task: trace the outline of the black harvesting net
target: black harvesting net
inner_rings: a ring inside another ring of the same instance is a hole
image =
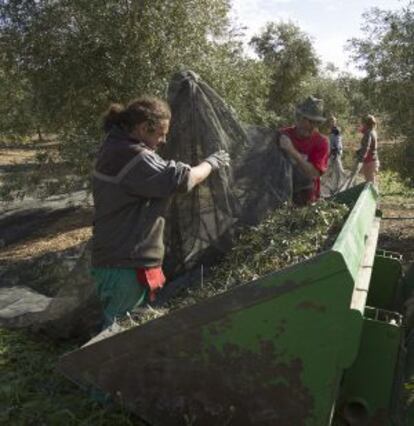
[[[168,225],[166,236],[167,252],[165,267],[170,276],[176,275],[201,263],[209,264],[230,247],[232,235],[237,225],[248,224],[253,225],[261,221],[268,212],[285,202],[291,200],[293,192],[309,187],[313,182],[305,177],[278,146],[278,132],[272,129],[242,125],[232,110],[212,88],[191,71],[185,71],[174,75],[169,88],[169,100],[173,115],[169,140],[161,155],[167,158],[175,159],[194,165],[200,162],[213,152],[223,149],[229,152],[232,166],[211,175],[205,183],[197,187],[189,194],[178,196],[173,200],[167,221]],[[331,195],[341,182],[334,173],[332,178],[326,179],[329,189],[325,192]]]

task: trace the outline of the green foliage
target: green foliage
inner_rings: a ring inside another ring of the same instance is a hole
[[[16,67],[9,68],[4,65],[4,59],[1,54],[0,59],[0,85],[1,89],[0,94],[0,134],[6,136],[8,140],[21,139],[29,133],[39,132],[36,102],[32,95],[30,85],[28,81]]]
[[[2,21],[0,28],[0,41],[3,48],[4,66],[10,74],[18,65],[20,80],[28,84],[26,95],[35,99],[40,125],[51,133],[57,133],[62,142],[62,156],[73,163],[77,176],[90,169],[90,157],[87,153],[93,152],[101,136],[99,128],[99,117],[111,102],[124,102],[144,93],[164,96],[170,75],[183,66],[198,68],[198,64],[207,63],[212,52],[210,39],[226,31],[229,0],[186,0],[176,1],[154,0],[148,1],[84,0],[30,1],[10,0],[0,2],[0,14]]]
[[[240,43],[236,39],[230,38],[224,43],[212,43],[210,47],[210,60],[198,65],[197,70],[200,74],[229,104],[236,112],[242,122],[259,125],[274,125],[275,115],[267,109],[267,104],[271,82],[271,77],[267,66],[261,61],[245,57]]]
[[[268,23],[264,31],[259,35],[252,38],[250,44],[255,50],[258,55],[264,62],[268,66],[272,81],[268,103],[268,108],[276,113],[285,122],[291,117],[294,107],[299,100],[304,97],[304,85],[310,77],[317,75],[319,61],[314,50],[312,43],[308,36],[292,23]]]
[[[183,68],[190,68],[197,72],[216,89],[239,114],[241,121],[268,124],[274,121],[274,116],[266,107],[270,83],[268,69],[259,61],[245,57],[237,37],[229,30],[227,14],[229,10],[229,0],[170,0],[118,1],[84,0],[30,1],[10,0],[0,2],[0,14],[2,21],[0,28],[0,41],[3,48],[3,67],[11,89],[18,68],[18,82],[23,86],[21,96],[16,91],[4,104],[6,109],[13,105],[13,113],[0,129],[7,128],[19,113],[23,122],[22,131],[31,134],[41,129],[57,135],[60,144],[59,148],[60,160],[72,167],[71,176],[55,175],[60,183],[64,177],[66,181],[62,188],[78,187],[89,175],[95,153],[101,138],[100,117],[111,102],[126,102],[135,97],[147,93],[164,97],[169,79],[173,73]],[[19,186],[17,180],[2,191],[17,193]],[[59,189],[59,185],[48,177],[48,189]]]
[[[410,180],[402,178],[400,174],[395,171],[385,170],[380,172],[380,190],[382,195],[385,196],[398,195],[404,198],[414,198],[414,188]]]
[[[92,114],[98,115],[110,101],[126,101],[133,97],[146,92],[163,95],[169,75],[181,64],[194,63],[206,48],[208,35],[219,33],[226,26],[227,0],[172,1],[156,0],[138,2],[130,1],[71,0],[24,2],[11,0],[3,3],[1,11],[6,23],[2,29],[2,38],[12,65],[18,61],[24,75],[28,78],[39,101],[41,111],[57,129],[67,125],[88,123]]]
[[[386,111],[393,130],[408,135],[412,113],[408,72],[410,37],[409,26],[410,12],[400,16],[376,14],[367,25],[373,31],[378,20],[377,38],[371,36],[367,41],[353,41],[360,60],[375,64],[369,69],[374,79],[362,81],[348,75],[321,73],[318,68],[319,62],[309,37],[292,23],[269,23],[262,33],[252,38],[251,44],[259,57],[254,59],[246,56],[236,30],[230,29],[228,18],[230,0],[144,0],[140,1],[92,0],[2,0],[0,4],[0,80],[3,89],[0,95],[0,135],[55,135],[59,143],[59,158],[46,155],[39,159],[42,166],[34,180],[43,193],[81,188],[87,182],[97,148],[101,140],[100,117],[111,102],[126,102],[139,95],[147,93],[164,97],[169,79],[174,72],[187,67],[194,70],[216,90],[238,114],[242,122],[273,127],[292,123],[295,104],[310,94],[324,98],[325,109],[338,117],[340,126],[347,131],[356,127],[356,117],[368,112]],[[399,55],[390,57],[389,62],[406,60],[405,73],[397,75],[399,67],[382,66],[380,51],[384,46],[375,43],[386,35],[388,45],[399,44]],[[3,187],[2,192],[8,195],[21,193],[22,182],[14,178]],[[385,83],[398,85],[391,96],[385,96]],[[58,173],[49,164],[61,162],[66,172]],[[392,108],[392,102],[404,103],[404,109]],[[46,180],[40,175],[51,172]],[[397,28],[400,20],[407,25]]]
[[[235,285],[248,282],[259,277],[312,257],[317,253],[329,247],[332,243],[341,227],[348,212],[348,206],[326,201],[300,208],[293,208],[287,205],[273,212],[262,222],[257,226],[248,228],[242,231],[233,249],[220,264],[215,267],[211,279],[213,286],[224,290]]]
[[[413,156],[414,132],[412,124],[414,120],[414,98],[412,94],[414,90],[414,63],[412,59],[414,55],[414,2],[410,1],[407,6],[398,11],[386,11],[376,8],[371,10],[363,15],[365,36],[360,39],[352,39],[349,44],[355,60],[359,63],[360,67],[368,73],[364,83],[364,92],[370,103],[370,112],[375,114],[377,112],[381,113],[382,128],[388,128],[393,136],[400,136],[406,139],[406,144],[401,146],[404,157]],[[401,172],[414,179],[412,163],[414,156],[411,160],[400,165]]]
[[[399,139],[391,143],[381,145],[381,140],[379,149],[380,155],[381,167],[387,170],[398,172],[402,179],[408,179],[414,185],[414,145],[413,140],[407,138]]]

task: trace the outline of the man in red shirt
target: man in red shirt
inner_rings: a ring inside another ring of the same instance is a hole
[[[295,166],[293,184],[293,202],[298,205],[304,205],[318,200],[320,196],[320,176],[327,170],[329,155],[329,143],[327,138],[318,132],[318,125],[326,120],[323,116],[323,104],[322,100],[310,96],[296,108],[296,122],[295,126],[280,129],[279,145],[288,154]]]

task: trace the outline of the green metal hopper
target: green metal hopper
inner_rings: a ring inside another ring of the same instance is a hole
[[[243,425],[312,426],[365,424],[378,426],[398,424],[399,384],[397,372],[404,356],[401,316],[393,311],[399,287],[401,268],[398,256],[384,252],[376,254],[380,220],[377,209],[377,191],[367,184],[340,195],[354,205],[332,248],[309,260],[276,272],[212,298],[66,354],[60,360],[59,369],[71,380],[88,389],[99,389],[123,404],[151,425],[203,425],[208,426]]]

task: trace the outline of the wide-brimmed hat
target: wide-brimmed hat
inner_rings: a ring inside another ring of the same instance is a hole
[[[312,96],[308,96],[303,103],[299,104],[296,108],[296,113],[310,120],[318,122],[325,122],[326,118],[323,115],[323,99],[318,99]]]

